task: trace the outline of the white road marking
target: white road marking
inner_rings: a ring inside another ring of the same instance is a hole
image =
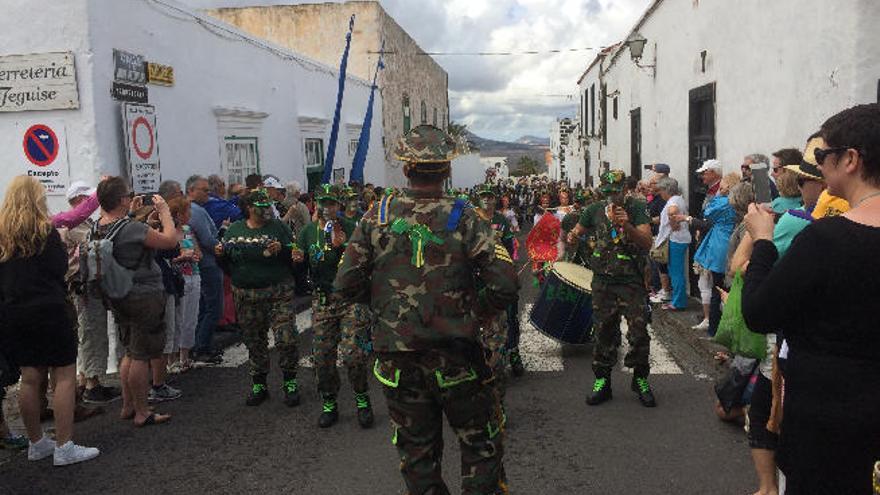
[[[242,342],[224,350],[222,362],[216,366],[227,368],[236,368],[247,363],[248,359],[248,351]],[[297,314],[296,319],[296,326],[297,330],[300,334],[312,326],[312,312],[310,308]],[[304,342],[300,341],[300,350],[301,358],[299,363],[301,367],[310,368],[314,367],[311,355],[311,342]],[[275,346],[273,331],[268,332],[268,348],[272,350]]]
[[[539,332],[528,320],[533,304],[529,303],[521,306],[519,315],[521,332],[520,351],[526,369],[530,372],[558,372],[564,370],[564,362],[562,354],[562,344]],[[650,353],[651,375],[675,375],[684,373],[657,338],[654,330],[649,325],[649,333],[651,336]],[[248,353],[243,343],[224,350],[223,360],[219,367],[236,368],[247,363]],[[311,342],[300,342],[300,349],[300,367],[312,369]],[[631,369],[623,367],[623,359],[629,348],[626,338],[627,325],[624,318],[621,324],[622,342],[619,352],[621,370],[631,374]],[[312,313],[310,309],[297,314],[297,328],[300,333],[310,328]],[[274,335],[269,331],[269,349],[274,348]]]
[[[562,345],[556,341],[538,331],[529,321],[529,317],[533,304],[529,303],[521,306],[519,315],[521,334],[519,347],[524,366],[528,372],[543,372],[564,371],[564,366],[562,355]]]
[[[649,335],[651,336],[649,361],[650,365],[650,373],[653,375],[679,375],[683,373],[681,369],[676,363],[666,348],[661,343],[657,337],[655,331],[649,323],[648,328]],[[629,349],[626,334],[628,327],[625,319],[622,319],[621,325],[622,339],[622,344],[619,350],[619,360],[621,369],[625,372],[632,373],[632,369],[623,367],[623,360]]]

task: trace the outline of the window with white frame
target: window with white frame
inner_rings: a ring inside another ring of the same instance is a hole
[[[356,153],[358,146],[359,140],[357,139],[351,139],[349,142],[349,156],[354,157]]]
[[[304,141],[306,168],[322,168],[324,165],[324,145],[322,139],[314,138],[306,138]]]
[[[259,174],[259,167],[258,142],[257,137],[243,137],[229,136],[224,138],[224,169],[226,172],[228,184],[243,184],[246,177],[252,174]]]

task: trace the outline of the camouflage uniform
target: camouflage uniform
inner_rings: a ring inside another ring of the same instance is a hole
[[[248,350],[250,374],[255,378],[264,377],[268,374],[270,365],[267,336],[269,328],[273,331],[275,346],[279,353],[279,366],[284,376],[290,378],[296,378],[299,356],[297,341],[296,318],[294,309],[293,284],[254,289],[244,289],[233,287],[233,296],[236,304],[238,320],[243,332],[243,342]]]
[[[393,430],[393,439],[401,458],[401,471],[410,495],[450,493],[441,476],[442,420],[444,413],[458,436],[462,454],[462,494],[485,494],[508,493],[502,464],[503,414],[480,341],[480,322],[495,318],[515,297],[518,282],[505,248],[496,244],[488,223],[479,220],[473,210],[463,208],[464,203],[438,194],[411,190],[397,197],[384,196],[377,207],[367,213],[351,239],[336,278],[334,296],[345,304],[368,301],[377,319],[372,338],[376,360],[373,373],[384,386]],[[402,142],[397,155],[418,172],[445,175],[454,152],[454,142],[440,130],[429,126],[417,126]],[[483,288],[477,291],[474,279],[479,278]]]
[[[634,368],[635,376],[647,377],[649,372],[649,348],[650,338],[647,331],[646,292],[642,278],[644,253],[621,232],[613,227],[606,213],[607,202],[599,202],[587,206],[581,215],[580,225],[586,229],[586,245],[588,249],[588,266],[595,273],[592,284],[593,314],[595,337],[593,369],[597,377],[609,377],[612,369],[617,362],[618,348],[621,342],[620,321],[621,316],[626,318],[629,328],[627,336],[631,349],[625,358],[624,365]],[[633,198],[627,198],[624,205],[633,227],[650,223],[644,202]],[[623,172],[611,171],[603,177],[603,183],[611,182],[611,188],[623,183]]]
[[[265,390],[270,364],[268,348],[268,331],[273,331],[284,383],[283,389],[289,406],[298,403],[296,377],[299,358],[294,301],[294,283],[291,270],[292,233],[288,225],[276,219],[270,219],[261,228],[251,228],[245,219],[238,221],[229,226],[223,238],[223,254],[218,260],[231,277],[238,320],[243,332],[243,341],[248,350],[250,372],[254,386],[247,404],[256,405],[267,397]],[[259,209],[268,216],[272,203],[264,191],[256,190],[244,198],[248,205]],[[277,241],[281,246],[281,250],[273,255],[267,247]]]

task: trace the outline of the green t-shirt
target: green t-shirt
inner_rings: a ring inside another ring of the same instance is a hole
[[[297,245],[305,254],[305,259],[308,265],[312,280],[318,290],[327,294],[331,293],[333,289],[333,284],[340,261],[345,250],[346,244],[334,249],[331,245],[329,235],[325,230],[326,222],[319,221],[319,223],[313,222],[308,225],[300,232]],[[346,235],[346,239],[350,239],[356,223],[346,219],[340,221],[342,228]]]
[[[229,265],[230,276],[235,287],[247,289],[262,288],[292,282],[291,255],[292,232],[288,226],[279,220],[273,219],[258,229],[252,229],[247,226],[246,220],[237,221],[230,225],[223,238],[224,256]],[[282,244],[282,251],[272,256],[266,256],[267,245],[276,240]]]
[[[607,202],[597,202],[586,207],[581,214],[579,224],[586,229],[585,236],[590,256],[589,266],[593,271],[595,280],[615,284],[643,283],[643,269],[647,255],[613,227],[605,212]],[[629,216],[631,224],[635,227],[651,223],[645,202],[632,198],[627,198],[624,207]]]

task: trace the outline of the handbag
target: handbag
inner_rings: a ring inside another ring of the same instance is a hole
[[[715,392],[720,404],[727,414],[735,407],[741,407],[750,404],[751,395],[748,391],[749,387],[752,383],[759,365],[759,360],[748,359],[737,356],[733,361],[724,377],[717,382],[714,387]]]
[[[656,247],[652,247],[649,253],[650,259],[659,264],[668,265],[669,263],[669,240],[667,237],[660,245]]]
[[[717,332],[714,338],[715,342],[726,347],[735,355],[761,360],[766,357],[767,345],[766,336],[749,330],[742,313],[742,291],[744,282],[741,271],[737,271],[721,316]]]

